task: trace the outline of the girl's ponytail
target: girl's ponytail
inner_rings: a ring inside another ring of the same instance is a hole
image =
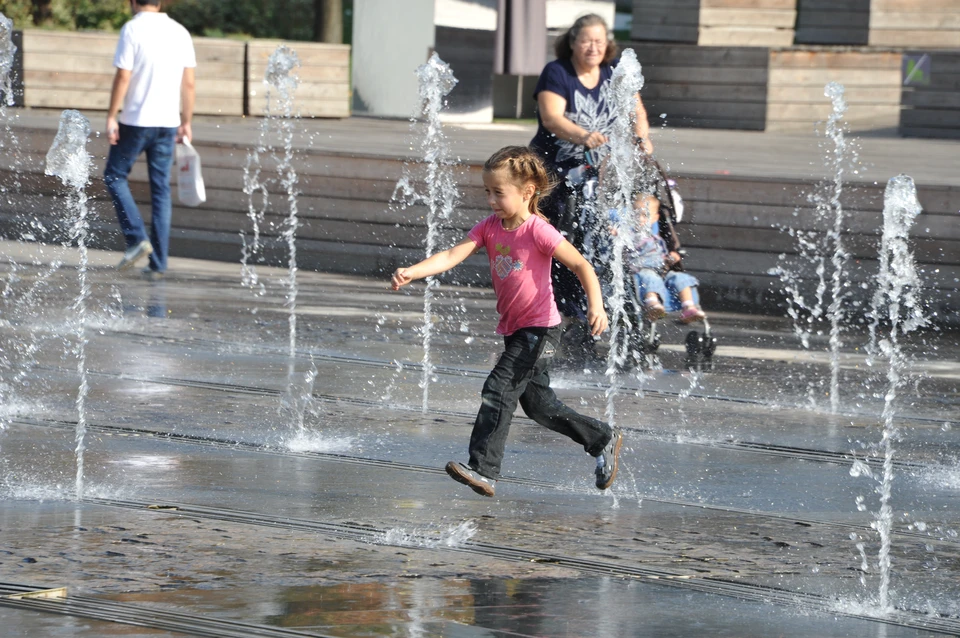
[[[520,186],[530,182],[537,188],[529,204],[529,211],[546,220],[547,219],[539,210],[540,202],[548,196],[555,186],[554,181],[540,157],[528,147],[522,146],[509,146],[501,149],[495,153],[485,162],[483,170],[488,172],[499,171],[505,171],[514,183]]]

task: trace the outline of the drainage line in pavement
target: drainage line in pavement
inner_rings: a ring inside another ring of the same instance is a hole
[[[129,331],[112,331],[112,334],[184,345],[190,344],[248,348],[282,355],[288,351],[266,344],[247,344],[195,337],[185,338],[151,335]],[[626,383],[622,389],[629,391],[640,391],[647,395],[677,398],[682,394],[687,398],[761,406],[769,406],[768,402],[758,399],[720,395],[663,390],[644,389],[641,385]],[[298,349],[297,354],[313,360],[367,367],[395,369],[397,363],[369,357],[359,357],[316,352],[308,349]],[[456,366],[435,365],[432,370],[437,373],[465,377],[486,378],[488,371]],[[604,391],[609,389],[605,383],[591,383],[580,380],[572,380],[577,388]],[[899,419],[941,424],[943,419],[929,417],[898,415]],[[420,372],[422,364],[418,362],[400,362],[401,368]],[[835,416],[865,418],[860,414],[839,412]],[[789,409],[805,410],[801,405],[782,406]],[[878,419],[878,415],[867,415]]]
[[[852,455],[840,452],[745,441],[683,441],[680,445],[688,445],[750,452],[809,461],[845,465],[849,464],[855,459]],[[88,371],[88,375],[147,383],[202,389],[230,393],[260,396],[280,396],[282,391],[266,388],[170,377],[138,377],[122,374],[93,371]],[[385,405],[374,400],[314,393],[311,398],[327,403],[342,404],[380,409],[387,407],[399,411],[420,413],[423,409],[419,406]],[[623,426],[624,430],[654,441],[667,442],[676,437],[673,433],[646,428]],[[431,413],[473,421],[475,414],[453,410],[431,409]],[[924,463],[894,458],[893,463],[897,469],[923,469],[930,466]],[[883,459],[874,457],[864,457],[860,460],[879,469],[883,464]],[[521,416],[517,420],[533,423],[531,419]]]

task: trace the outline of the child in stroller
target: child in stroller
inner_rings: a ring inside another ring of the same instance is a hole
[[[637,323],[643,330],[632,335],[630,340],[638,354],[653,355],[659,347],[658,321],[668,313],[680,311],[676,322],[683,325],[701,321],[704,326],[703,335],[693,331],[687,335],[686,346],[688,356],[711,358],[716,346],[706,315],[699,306],[698,280],[684,270],[682,262],[683,252],[673,224],[682,216],[682,205],[670,179],[657,162],[645,155],[632,188],[633,208],[624,214],[620,211],[610,211],[612,235],[619,230],[626,233],[624,247],[624,264],[628,281],[627,289],[632,302],[626,305],[639,315]]]

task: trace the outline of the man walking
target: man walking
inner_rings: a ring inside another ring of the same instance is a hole
[[[187,30],[160,10],[161,0],[129,0],[134,17],[123,26],[113,63],[117,69],[113,84],[107,121],[107,136],[111,145],[105,170],[104,181],[113,201],[126,242],[127,249],[117,268],[128,269],[148,256],[149,262],[142,275],[151,282],[161,279],[167,268],[171,213],[170,171],[173,163],[175,142],[192,138],[191,123],[194,105],[196,56],[191,38]],[[150,185],[152,218],[150,235],[148,240],[143,220],[129,187],[128,176],[141,152],[146,152]]]

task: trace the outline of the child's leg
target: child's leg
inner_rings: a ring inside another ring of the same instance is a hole
[[[637,293],[647,316],[652,322],[663,316],[665,312],[664,305],[668,298],[668,292],[663,279],[653,269],[642,269],[633,275]]]
[[[665,278],[665,283],[670,292],[680,302],[681,308],[680,321],[684,323],[703,320],[706,316],[699,307],[698,282],[695,277],[684,272],[670,271]]]
[[[505,349],[483,386],[481,404],[471,436],[469,448],[469,466],[483,476],[495,480],[499,477],[505,444],[513,416],[520,398],[534,374],[535,367],[544,349],[548,345],[546,338],[547,328],[531,328],[520,330],[505,338]],[[548,343],[552,353],[556,348],[556,340]]]
[[[549,351],[537,362],[531,378],[519,398],[520,404],[528,416],[542,426],[564,435],[582,445],[587,453],[597,457],[611,439],[613,432],[609,425],[596,419],[577,413],[559,400],[549,384],[549,366],[551,358]],[[548,349],[554,347],[560,333],[552,328],[546,337]]]

